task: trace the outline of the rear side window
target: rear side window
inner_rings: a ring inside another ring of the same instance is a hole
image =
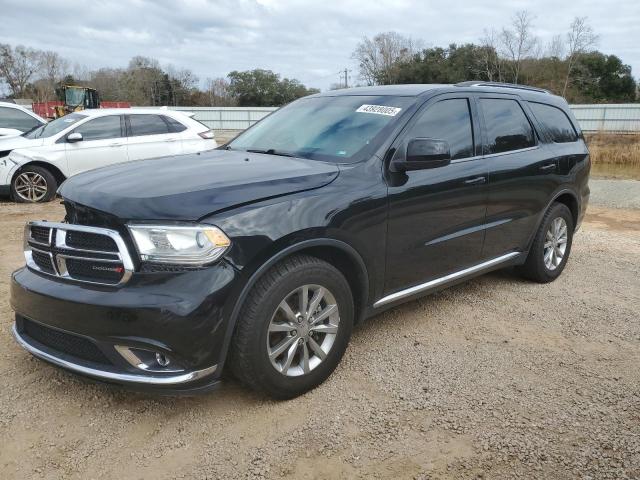
[[[168,116],[164,116],[163,118],[168,124],[171,132],[178,133],[176,132],[181,132],[187,129],[187,127],[178,121],[173,118]]]
[[[408,138],[430,138],[448,141],[452,159],[472,157],[474,153],[473,133],[468,99],[448,99],[439,102],[427,108],[412,128]]]
[[[7,128],[19,130],[25,132],[41,125],[40,121],[26,113],[18,109],[5,107],[0,107],[0,128]]]
[[[111,115],[97,118],[89,121],[77,127],[72,133],[81,133],[83,137],[83,141],[99,140],[117,138],[123,137],[122,136],[120,115]]]
[[[148,114],[142,114],[138,115],[129,115],[131,130],[131,136],[139,136],[163,134],[169,133],[169,128],[167,124],[160,115]]]
[[[561,143],[574,142],[578,140],[578,136],[571,122],[565,112],[556,107],[540,103],[530,102],[528,103],[538,121],[540,121],[555,143]]]
[[[487,134],[487,144],[485,153],[490,154],[501,153],[535,146],[535,138],[533,129],[520,105],[517,101],[509,99],[490,99],[482,98],[480,100],[483,112]]]

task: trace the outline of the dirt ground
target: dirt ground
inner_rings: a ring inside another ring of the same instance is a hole
[[[33,358],[17,346],[11,336],[12,313],[8,303],[9,273],[23,263],[21,248],[23,222],[29,219],[62,219],[61,205],[29,206],[0,202],[0,479],[177,479],[287,478],[292,479],[367,478],[561,478],[602,479],[640,478],[640,209],[615,209],[594,203],[577,237],[565,272],[556,282],[546,285],[527,283],[508,271],[494,273],[387,312],[357,328],[341,365],[325,385],[293,401],[275,402],[256,395],[229,381],[209,395],[189,398],[163,398],[130,393],[85,381]]]

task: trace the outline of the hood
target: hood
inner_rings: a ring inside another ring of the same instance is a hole
[[[34,147],[42,145],[45,139],[29,139],[19,135],[16,136],[0,137],[0,152],[14,150],[14,149],[23,148]]]
[[[337,177],[340,169],[334,164],[305,159],[225,150],[216,150],[198,154],[167,157],[130,162],[95,170],[72,177],[63,183],[58,192],[65,198],[76,203],[111,214],[126,220],[172,220],[195,221],[214,212],[252,202],[320,187],[329,183]]]

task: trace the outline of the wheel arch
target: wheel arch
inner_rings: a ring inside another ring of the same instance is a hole
[[[580,206],[577,194],[571,190],[566,188],[558,191],[553,195],[545,207],[539,214],[535,229],[531,233],[529,241],[527,245],[527,252],[529,251],[534,240],[536,234],[544,218],[545,214],[554,203],[559,203],[563,204],[569,208],[574,222],[574,231],[575,231],[580,210]]]
[[[26,168],[32,166],[37,166],[45,169],[52,173],[52,174],[56,180],[58,187],[65,181],[67,177],[63,174],[61,170],[55,166],[49,163],[41,161],[31,161],[19,166],[13,174],[11,181],[11,185],[17,176]]]
[[[261,276],[269,270],[272,266],[288,257],[298,254],[307,254],[326,261],[336,267],[345,277],[351,288],[354,297],[355,317],[354,323],[361,321],[364,315],[370,294],[369,287],[370,285],[368,271],[364,261],[358,252],[351,246],[344,241],[328,238],[318,238],[304,240],[284,248],[272,255],[250,274],[239,293],[235,297],[228,309],[229,317],[220,363],[221,371],[226,361],[231,340],[235,330],[237,319],[243,304],[252,288]]]

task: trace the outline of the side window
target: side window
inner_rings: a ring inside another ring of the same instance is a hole
[[[77,127],[72,133],[81,133],[84,141],[118,138],[122,137],[121,124],[120,115],[111,115],[97,118],[89,121]]]
[[[564,111],[556,107],[544,104],[533,102],[528,102],[535,116],[549,133],[553,141],[557,143],[561,143],[574,142],[578,140],[578,136],[571,122]]]
[[[509,99],[490,99],[482,98],[480,101],[485,121],[487,133],[487,154],[501,153],[535,146],[535,138],[533,129],[520,105],[517,101]]]
[[[22,111],[14,108],[4,107],[0,107],[0,128],[7,128],[16,129],[25,132],[41,125],[41,123],[37,119]]]
[[[167,124],[160,115],[146,114],[141,114],[139,115],[129,115],[131,130],[131,136],[139,136],[163,134],[169,133],[169,128]]]
[[[473,133],[468,99],[449,99],[440,101],[427,108],[411,129],[409,138],[430,138],[448,141],[452,159],[460,159],[474,156],[474,148]]]
[[[164,119],[169,125],[171,132],[178,133],[176,132],[181,132],[187,129],[187,127],[174,118],[167,116],[163,116]]]

